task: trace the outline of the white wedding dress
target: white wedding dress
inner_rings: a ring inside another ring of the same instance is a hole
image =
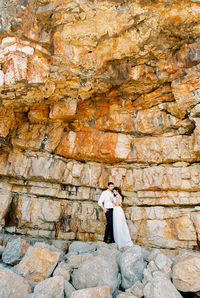
[[[113,211],[113,230],[115,243],[117,244],[119,249],[123,248],[121,247],[132,246],[133,244],[133,243],[131,239],[127,223],[126,224],[126,219],[122,208],[120,207],[122,206],[114,206]]]

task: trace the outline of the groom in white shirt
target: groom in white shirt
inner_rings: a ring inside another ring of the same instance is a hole
[[[112,201],[114,198],[113,190],[114,186],[114,183],[110,182],[108,182],[108,186],[107,190],[103,191],[98,201],[98,205],[101,207],[105,214],[107,222],[106,229],[105,228],[104,242],[108,243],[112,243],[114,242],[113,231],[113,209],[114,205],[113,205]]]

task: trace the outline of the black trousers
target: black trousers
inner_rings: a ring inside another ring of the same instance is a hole
[[[113,231],[113,208],[109,209],[108,208],[106,214],[105,212],[107,222],[106,229],[105,228],[104,242],[108,242],[112,243],[114,242]]]

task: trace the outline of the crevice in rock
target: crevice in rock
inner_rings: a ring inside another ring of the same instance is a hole
[[[12,197],[12,201],[9,208],[7,213],[5,217],[5,226],[9,227],[10,226],[18,226],[18,220],[16,216],[16,207],[18,198],[18,194],[16,192]]]

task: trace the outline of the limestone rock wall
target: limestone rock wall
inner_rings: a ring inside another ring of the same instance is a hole
[[[99,196],[109,180],[120,186],[125,197],[124,208],[133,240],[140,245],[172,249],[179,248],[198,248],[200,237],[200,37],[200,1],[184,0],[180,1],[170,0],[143,1],[97,0],[38,0],[24,1],[0,0],[0,7],[0,212],[0,222],[2,231],[33,236],[70,240],[103,240],[105,218],[97,203]]]

